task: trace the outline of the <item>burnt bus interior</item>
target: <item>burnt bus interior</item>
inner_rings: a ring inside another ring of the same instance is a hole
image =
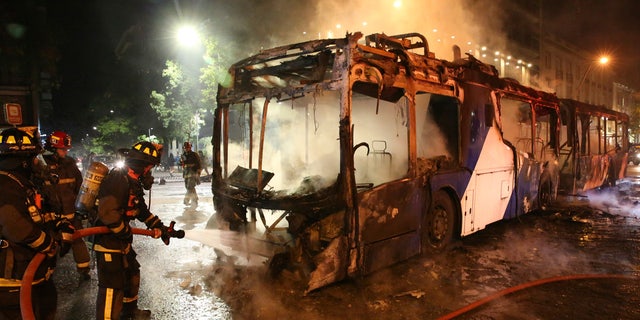
[[[586,191],[604,186],[615,185],[616,181],[624,177],[627,164],[628,137],[629,119],[628,115],[600,106],[596,106],[569,99],[562,99],[561,104],[562,129],[560,139],[561,146],[560,153],[560,191],[566,194],[580,194]]]

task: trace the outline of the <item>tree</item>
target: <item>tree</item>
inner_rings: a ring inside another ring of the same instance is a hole
[[[127,118],[120,116],[114,117],[106,117],[99,120],[95,128],[95,133],[91,134],[84,138],[83,144],[87,150],[99,154],[115,154],[119,148],[132,145],[131,141],[135,141],[136,137],[132,129],[136,127],[131,118]]]
[[[195,79],[186,75],[179,63],[169,60],[166,63],[166,67],[163,71],[163,76],[165,83],[163,90],[159,91],[153,90],[150,95],[151,100],[150,104],[164,127],[167,135],[179,138],[186,138],[190,137],[195,125],[193,118],[201,108],[199,107],[201,94]]]
[[[206,65],[201,70],[200,82],[203,84],[203,92],[202,90],[203,103],[207,106],[211,106],[211,111],[216,104],[216,96],[219,83],[223,86],[229,85],[230,77],[228,70],[230,63],[230,56],[231,48],[225,48],[221,46],[215,41],[211,39],[207,39],[205,42],[205,53],[204,57]]]
[[[188,72],[184,65],[172,60],[167,60],[162,75],[165,81],[163,89],[158,91],[153,90],[150,95],[152,107],[165,129],[167,136],[174,137],[184,140],[191,140],[192,136],[196,141],[200,137],[199,130],[206,123],[201,117],[214,109],[218,83],[225,83],[229,78],[226,71],[228,66],[225,62],[229,60],[225,54],[229,50],[223,50],[212,38],[205,40],[204,66],[199,69],[199,77]]]

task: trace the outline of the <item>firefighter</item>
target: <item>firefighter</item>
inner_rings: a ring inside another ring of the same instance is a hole
[[[185,206],[191,205],[192,206],[197,206],[198,200],[198,196],[195,188],[197,184],[200,184],[200,176],[202,169],[201,160],[197,153],[192,151],[192,146],[190,142],[184,142],[183,147],[183,152],[180,158],[180,164],[183,170],[183,175],[186,191],[186,193],[183,202]]]
[[[82,182],[82,175],[74,159],[66,154],[71,147],[71,137],[63,131],[56,131],[47,137],[45,145],[45,150],[50,153],[43,155],[50,174],[55,174],[57,177],[57,183],[51,183],[45,180],[45,188],[48,192],[59,204],[58,206],[62,217],[72,222],[75,229],[78,230],[82,228],[82,217],[75,214],[75,204]],[[90,279],[90,256],[84,240],[80,237],[73,241],[71,249],[81,281]]]
[[[36,319],[55,319],[57,292],[51,277],[54,269],[58,244],[57,239],[61,231],[66,249],[70,246],[73,230],[71,223],[66,220],[56,220],[54,213],[46,213],[42,210],[41,197],[31,179],[38,161],[36,157],[42,150],[37,136],[16,128],[9,128],[0,132],[0,188],[3,194],[0,198],[0,319],[21,319],[20,300],[19,293],[22,279],[29,263],[37,253],[46,254],[45,258],[33,275],[31,302]],[[65,253],[61,249],[61,256]]]
[[[111,232],[107,234],[96,236],[94,248],[97,264],[99,285],[96,315],[96,319],[133,319],[146,319],[150,318],[151,311],[138,309],[138,294],[140,282],[140,266],[136,258],[136,253],[131,246],[133,239],[129,222],[134,219],[144,222],[147,227],[155,231],[155,238],[167,236],[169,232],[160,219],[149,211],[144,200],[144,190],[149,190],[153,182],[151,174],[151,169],[160,163],[160,146],[146,141],[136,143],[131,149],[121,149],[120,153],[125,157],[125,165],[121,168],[116,168],[110,171],[103,179],[98,194],[98,220],[96,224],[107,226]]]

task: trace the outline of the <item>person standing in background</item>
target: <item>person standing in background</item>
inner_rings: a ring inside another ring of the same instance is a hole
[[[192,151],[192,147],[190,142],[184,142],[183,147],[183,152],[180,158],[180,164],[183,170],[183,175],[186,191],[187,189],[183,202],[185,206],[191,205],[193,207],[197,206],[198,202],[198,196],[195,189],[196,185],[200,183],[199,179],[202,167],[200,158],[197,153]]]

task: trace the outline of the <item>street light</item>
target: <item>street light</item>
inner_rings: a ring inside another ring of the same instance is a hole
[[[200,36],[198,30],[194,27],[189,25],[185,25],[180,27],[177,31],[177,38],[180,43],[181,44],[186,47],[190,47],[195,45],[200,42]]]
[[[591,61],[588,66],[588,67],[585,71],[581,80],[577,88],[577,97],[579,101],[580,94],[580,90],[583,84],[593,67],[596,63],[601,64],[599,65],[603,66],[609,63],[609,58],[606,56],[602,56],[597,60]]]

